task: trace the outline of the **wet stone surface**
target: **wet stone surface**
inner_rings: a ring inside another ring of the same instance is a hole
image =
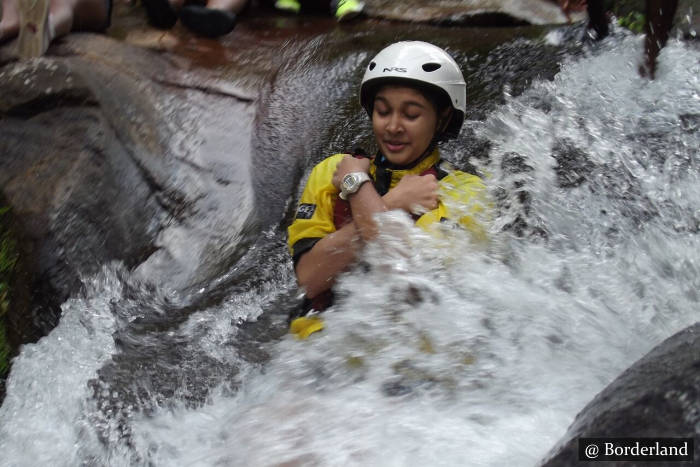
[[[629,368],[602,391],[579,413],[564,438],[542,467],[580,466],[578,444],[578,437],[638,438],[651,437],[694,438],[700,418],[698,403],[700,399],[700,344],[700,324],[695,324],[669,338]],[[694,459],[700,457],[700,447],[695,444]]]
[[[369,15],[387,19],[409,21],[424,21],[451,24],[489,25],[500,24],[559,24],[567,22],[566,16],[555,2],[536,0],[523,0],[515,2],[506,0],[489,0],[476,2],[467,0],[443,0],[428,2],[417,0],[411,0],[399,2],[392,0],[370,0],[366,2]],[[572,13],[572,21],[581,20],[584,16],[580,13]]]

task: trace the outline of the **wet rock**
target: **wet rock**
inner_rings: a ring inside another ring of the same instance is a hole
[[[697,131],[700,126],[700,114],[683,114],[679,115],[680,125],[682,130],[687,133],[692,133]]]
[[[566,56],[577,52],[579,46],[573,41],[567,42],[565,48],[522,38],[509,43],[500,45],[483,56],[468,57],[469,66],[465,71],[468,98],[467,119],[476,119],[483,120],[493,109],[494,103],[505,104],[505,96],[520,96],[534,81],[546,79],[551,81],[560,69],[560,64]],[[541,101],[534,104],[546,111],[547,101]]]
[[[552,149],[552,155],[556,159],[557,163],[555,170],[559,187],[570,188],[579,186],[585,181],[594,166],[585,152],[575,146],[568,140],[563,139],[557,141]]]
[[[696,437],[696,428],[700,422],[700,323],[696,323],[666,340],[633,365],[601,392],[579,413],[563,439],[552,452],[542,467],[555,467],[578,466],[578,437]],[[700,458],[700,447],[696,442],[694,459]],[[628,462],[624,465],[648,465],[640,463]],[[660,462],[654,465],[671,465]]]
[[[428,2],[420,0],[406,0],[402,1],[388,0],[366,0],[367,12],[369,16],[393,20],[424,22],[435,22],[445,24],[464,24],[486,26],[528,24],[538,25],[543,24],[561,24],[567,22],[567,18],[558,5],[553,2],[542,0],[524,0],[516,2],[504,0],[483,0],[479,1],[461,0],[448,0],[437,2]],[[584,18],[583,13],[571,13],[572,20],[576,21]]]
[[[524,175],[533,172],[533,168],[527,159],[523,156],[515,152],[504,153],[501,162],[501,169],[505,174],[517,176],[520,175]],[[523,182],[516,182],[518,187],[522,186]]]
[[[529,161],[523,156],[515,152],[502,154],[500,166],[502,177],[502,186],[494,191],[499,218],[503,219],[502,231],[509,231],[521,238],[525,237],[534,240],[546,240],[549,236],[540,219],[531,212],[532,200],[532,186],[534,169]]]
[[[51,60],[8,65],[0,71],[0,136],[0,186],[16,218],[21,255],[28,270],[32,302],[22,319],[14,315],[21,312],[13,307],[7,318],[23,328],[15,330],[24,342],[35,340],[56,325],[60,311],[58,307],[80,284],[79,275],[94,272],[100,263],[111,258],[123,259],[132,264],[143,258],[148,249],[148,239],[156,233],[149,221],[157,214],[147,183],[138,183],[140,172],[121,145],[100,111],[96,97],[84,80],[67,64]]]
[[[594,193],[603,193],[609,198],[612,205],[619,206],[619,214],[600,212],[605,215],[610,215],[610,219],[621,223],[627,227],[614,227],[607,233],[619,235],[623,232],[628,235],[627,228],[635,232],[644,227],[651,219],[660,215],[658,206],[654,203],[644,191],[638,178],[617,163],[607,163],[596,168],[589,177],[588,188]]]
[[[100,265],[110,260],[120,260],[159,283],[181,290],[206,281],[229,266],[242,252],[254,220],[252,214],[252,189],[247,174],[251,151],[249,142],[254,112],[253,98],[247,91],[203,72],[193,75],[158,53],[124,44],[102,36],[70,36],[52,48],[50,57],[24,62],[0,61],[0,134],[0,187],[18,222],[22,255],[28,260],[32,298],[31,310],[16,311],[23,314],[22,341],[33,341],[53,328],[60,313],[58,306],[80,286],[80,277],[94,273]],[[233,112],[235,119],[220,118]],[[7,47],[0,54],[6,57]]]
[[[399,21],[430,23],[444,25],[500,26],[558,24],[584,20],[585,14],[581,8],[571,8],[567,17],[557,0],[522,0],[515,2],[504,0],[442,0],[438,1],[414,0],[363,0],[366,6],[364,12],[367,17]],[[302,4],[302,11],[328,12],[328,0],[305,0]]]

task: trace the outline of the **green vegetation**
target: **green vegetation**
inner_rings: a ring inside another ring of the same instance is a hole
[[[645,0],[605,0],[604,4],[607,11],[612,12],[615,16],[619,25],[628,29],[637,34],[644,32],[645,16]]]
[[[5,317],[10,305],[10,283],[17,261],[16,244],[7,226],[9,225],[9,207],[0,207],[0,377],[4,376],[9,368],[10,349],[5,330]]]
[[[619,25],[628,29],[637,34],[642,33],[644,29],[645,19],[645,15],[639,12],[633,11],[624,16],[619,18],[618,23]]]
[[[627,16],[634,12],[643,13],[645,12],[645,0],[604,0],[605,9],[612,12],[617,18],[622,18]]]

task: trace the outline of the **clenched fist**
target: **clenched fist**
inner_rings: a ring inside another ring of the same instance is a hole
[[[389,209],[402,209],[409,213],[414,213],[418,214],[438,208],[438,190],[439,186],[436,178],[433,174],[421,175],[405,175],[394,188],[387,193],[384,198],[385,203]]]

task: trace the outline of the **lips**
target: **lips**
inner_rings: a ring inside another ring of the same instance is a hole
[[[405,148],[406,146],[407,148],[408,143],[398,142],[394,142],[384,141],[384,143],[387,148],[390,152],[399,152]]]

